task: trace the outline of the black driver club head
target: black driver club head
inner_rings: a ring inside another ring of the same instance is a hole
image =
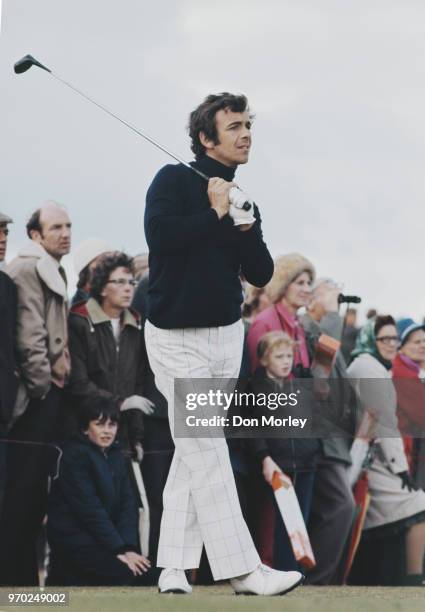
[[[20,74],[25,72],[30,69],[34,65],[48,72],[52,71],[39,62],[32,56],[29,54],[18,60],[14,65],[14,70],[16,74]]]

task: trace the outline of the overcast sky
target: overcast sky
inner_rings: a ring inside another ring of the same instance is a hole
[[[256,114],[250,163],[238,170],[237,179],[262,210],[264,237],[274,255],[297,250],[312,259],[320,276],[331,276],[343,284],[346,292],[363,296],[364,307],[375,306],[381,311],[421,318],[424,314],[425,145],[425,2],[419,0],[216,0],[3,0],[0,47],[0,209],[14,217],[8,252],[9,261],[24,241],[25,218],[44,200],[51,197],[66,205],[73,220],[73,246],[88,237],[99,236],[132,254],[146,250],[142,224],[145,194],[153,175],[169,159],[39,69],[16,77],[12,63],[29,52],[58,74],[186,158],[191,159],[186,127],[188,114],[208,93],[226,90],[246,93]],[[70,271],[73,258],[67,257],[64,263]]]

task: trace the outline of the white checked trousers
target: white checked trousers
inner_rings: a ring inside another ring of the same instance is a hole
[[[167,399],[170,425],[175,445],[175,451],[163,495],[163,510],[158,551],[157,566],[187,570],[198,567],[204,544],[214,579],[221,580],[249,573],[257,567],[261,562],[242,514],[225,437],[194,438],[174,436],[173,418],[174,412],[174,378],[238,378],[242,353],[244,331],[242,321],[227,326],[208,328],[195,328],[164,330],[155,327],[147,320],[145,330],[147,352],[157,387]]]

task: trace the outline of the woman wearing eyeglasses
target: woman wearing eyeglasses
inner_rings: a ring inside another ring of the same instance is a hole
[[[399,427],[404,437],[405,450],[409,461],[410,472],[416,483],[423,488],[424,484],[425,458],[424,438],[425,434],[425,385],[423,381],[425,374],[423,367],[425,359],[425,326],[416,323],[411,319],[401,319],[397,324],[400,340],[400,348],[393,365],[393,376],[397,394]]]
[[[362,567],[361,583],[368,584],[425,586],[423,575],[423,564],[425,548],[425,492],[414,490],[410,477],[402,439],[399,432],[396,413],[397,398],[391,372],[393,362],[397,355],[399,340],[394,319],[390,316],[379,316],[367,322],[361,331],[353,354],[355,358],[347,370],[363,409],[369,412],[373,419],[374,425],[370,435],[374,442],[374,457],[368,469],[370,503],[367,511],[358,562]],[[400,542],[404,542],[405,551],[399,550]],[[400,559],[405,559],[404,567],[400,569]]]
[[[142,453],[143,425],[143,413],[151,415],[153,404],[143,396],[143,373],[146,366],[146,357],[139,315],[130,308],[136,282],[133,273],[133,259],[121,252],[111,252],[102,256],[98,261],[91,280],[90,298],[86,301],[75,305],[71,310],[69,320],[69,347],[71,358],[71,374],[67,394],[72,409],[79,411],[84,410],[96,399],[106,398],[113,401],[123,415],[121,422],[119,436],[125,450],[135,459],[141,459]]]

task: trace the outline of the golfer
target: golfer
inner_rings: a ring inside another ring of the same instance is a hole
[[[273,261],[262,236],[260,215],[256,206],[249,222],[236,225],[231,215],[229,196],[237,166],[248,162],[251,144],[251,116],[245,96],[223,93],[209,96],[190,114],[189,129],[191,147],[196,159],[191,165],[210,178],[208,182],[183,165],[167,165],[159,171],[148,190],[145,215],[145,231],[150,253],[149,268],[148,312],[145,331],[148,356],[159,389],[167,399],[171,431],[175,442],[175,451],[163,496],[163,511],[157,565],[163,569],[159,581],[159,592],[191,593],[184,570],[198,567],[203,545],[206,551],[214,580],[230,579],[235,592],[268,595],[282,594],[296,587],[304,577],[298,572],[281,572],[262,565],[241,512],[225,437],[193,438],[176,436],[174,430],[174,378],[237,378],[240,370],[244,333],[241,318],[242,289],[239,277],[241,273],[251,285],[261,287],[268,283],[273,273]]]

